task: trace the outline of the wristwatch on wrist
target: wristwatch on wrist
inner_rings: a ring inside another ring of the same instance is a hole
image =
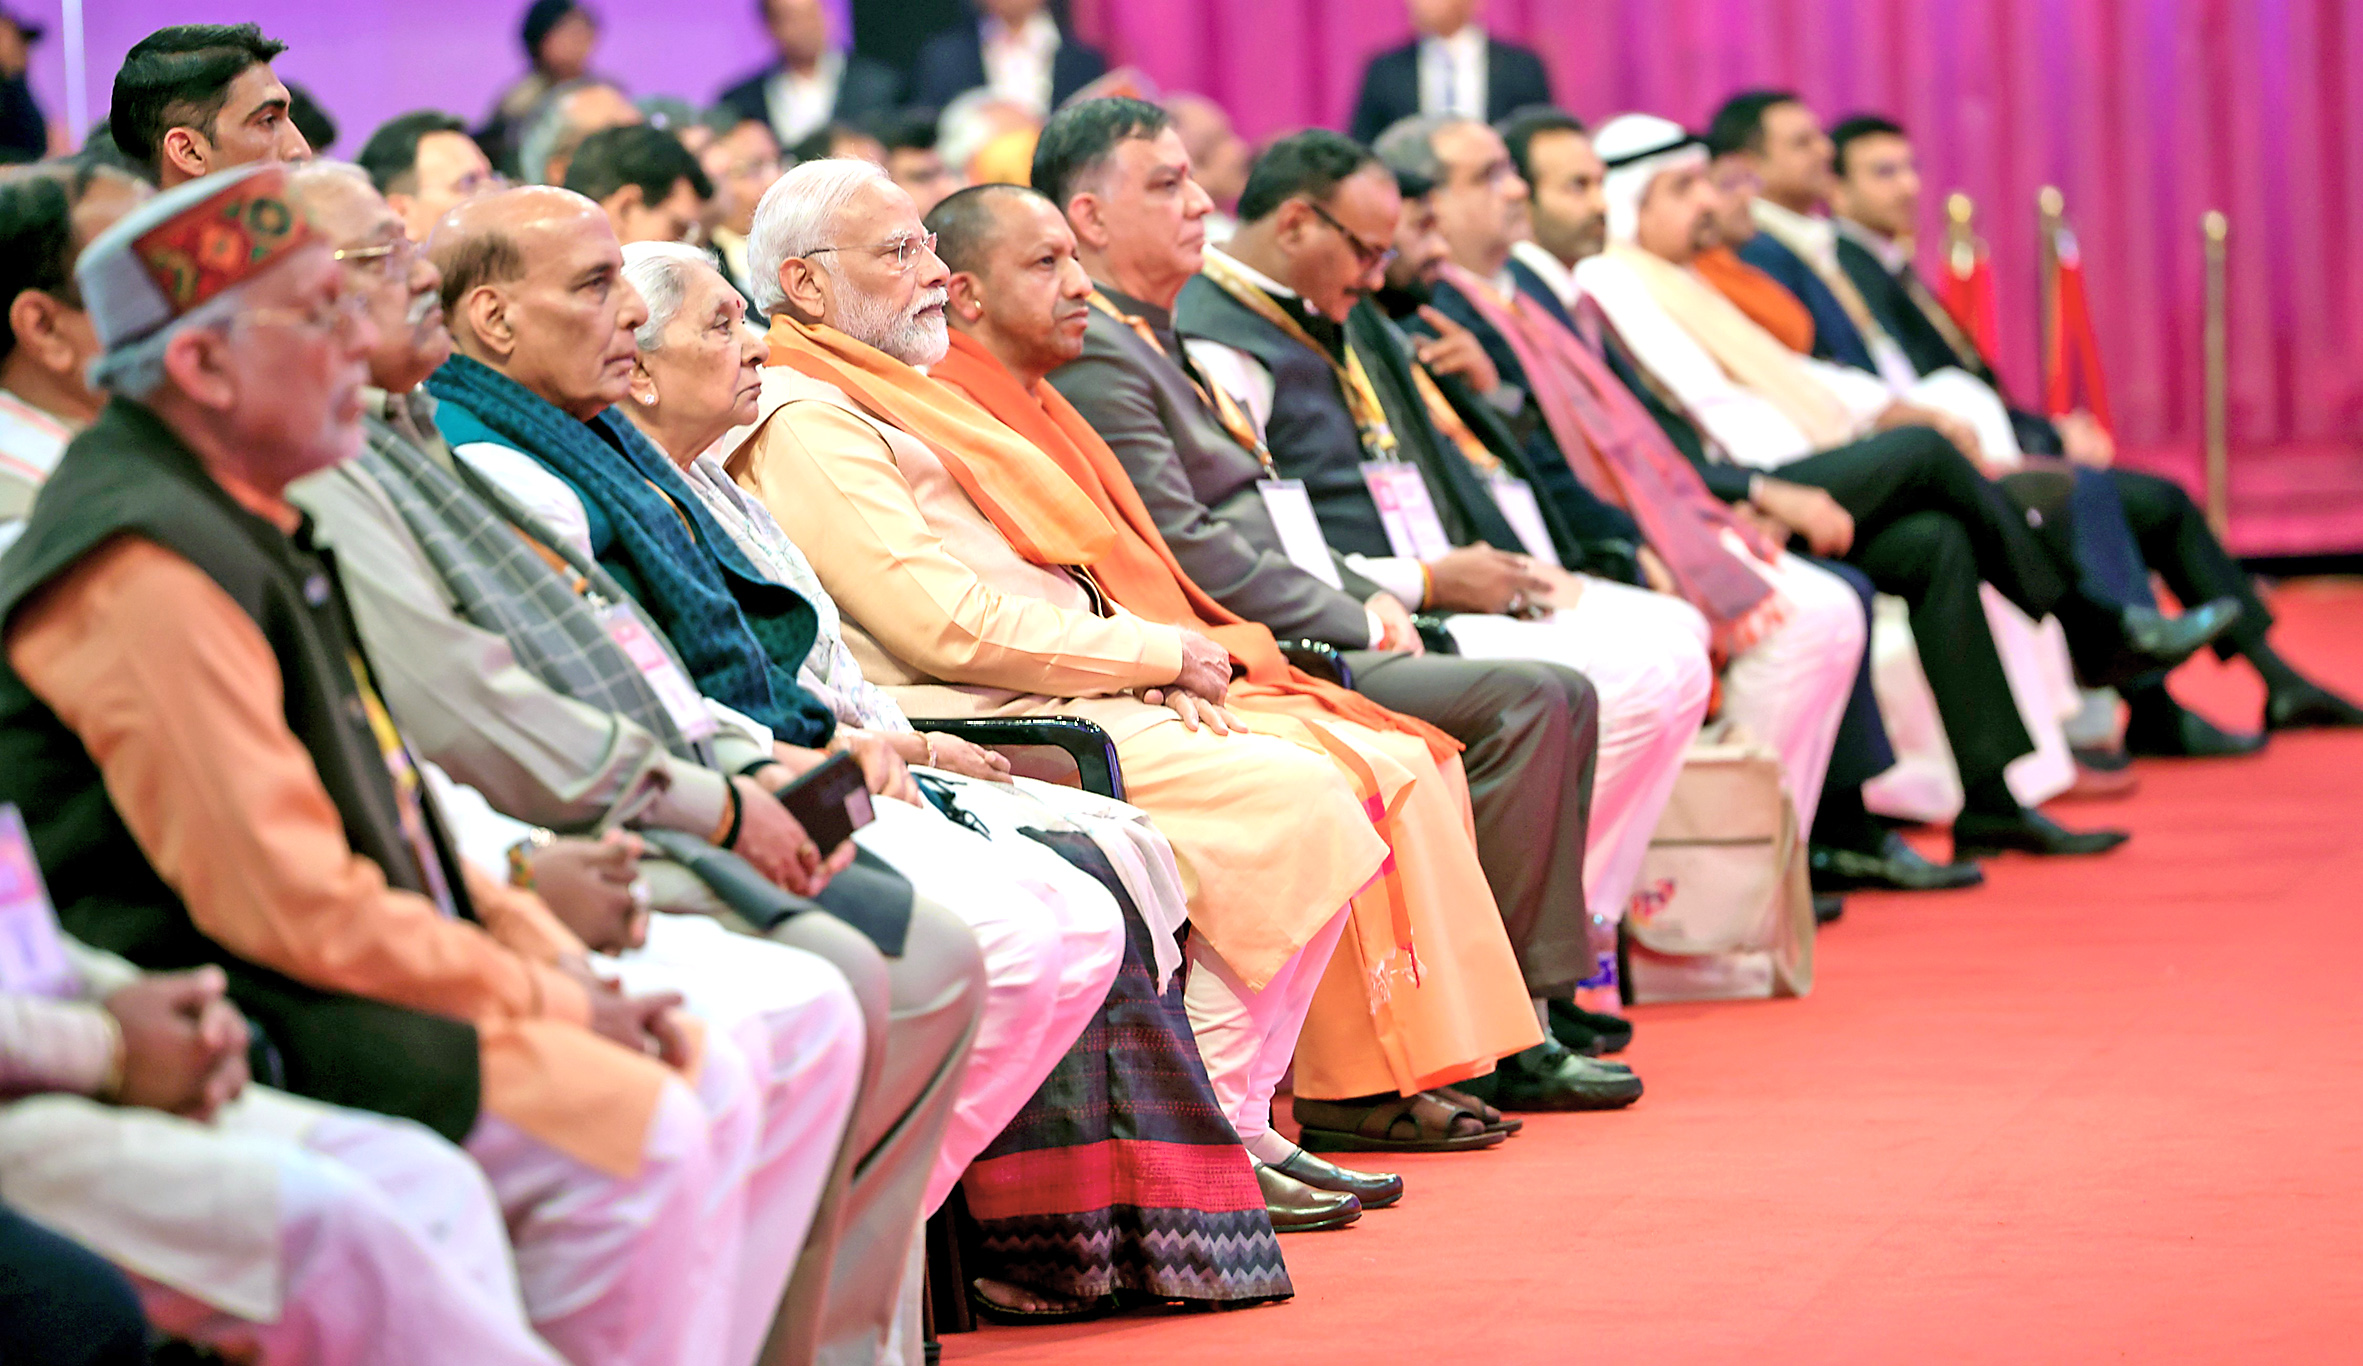
[[[506,850],[510,885],[530,891],[535,884],[533,859],[538,853],[554,844],[556,838],[553,832],[545,828],[536,827]]]

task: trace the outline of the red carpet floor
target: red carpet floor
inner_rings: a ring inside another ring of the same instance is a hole
[[[946,1361],[1042,1363],[1487,1362],[2363,1362],[2363,798],[2363,733],[2286,735],[2253,760],[2143,763],[2141,792],[2125,801],[2053,809],[2070,822],[2122,822],[2137,833],[2125,851],[2081,863],[2001,859],[1982,890],[1913,898],[1860,896],[1822,939],[1819,990],[1807,1001],[1641,1009],[1631,1061],[1648,1080],[1648,1097],[1625,1114],[1529,1117],[1527,1133],[1492,1153],[1403,1159],[1408,1199],[1349,1230],[1285,1240],[1298,1298],[1278,1307],[948,1337]],[[2330,681],[2363,692],[2363,584],[2312,582],[2281,593],[2283,651]],[[2251,723],[2261,695],[2249,676],[2204,660],[2176,679],[2178,691],[2225,722]]]

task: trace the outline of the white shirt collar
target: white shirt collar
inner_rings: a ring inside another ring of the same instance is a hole
[[[1206,254],[1219,257],[1250,283],[1277,298],[1294,299],[1299,298],[1297,292],[1219,248],[1206,247]]]
[[[1564,306],[1574,308],[1579,292],[1573,267],[1561,262],[1535,240],[1527,239],[1512,246],[1512,258],[1527,267],[1540,277]]]
[[[1766,229],[1816,240],[1834,237],[1834,231],[1828,218],[1797,213],[1760,196],[1751,202],[1751,212],[1758,224]]]
[[[1879,233],[1850,219],[1838,217],[1832,220],[1837,233],[1860,245],[1877,257],[1890,274],[1899,274],[1910,264],[1910,255],[1899,240]]]
[[[1056,24],[1048,11],[1038,11],[1013,33],[1000,18],[988,17],[979,21],[982,44],[989,49],[999,43],[1012,42],[1031,52],[1047,56],[1059,46],[1060,35]]]
[[[1451,35],[1440,37],[1426,34],[1422,39],[1422,45],[1433,45],[1457,56],[1465,58],[1473,52],[1483,53],[1487,42],[1487,31],[1481,26],[1473,22],[1465,24]]]

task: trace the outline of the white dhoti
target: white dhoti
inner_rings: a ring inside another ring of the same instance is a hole
[[[427,1361],[483,1362],[490,1366],[554,1366],[558,1358],[528,1328],[498,1210],[482,1173],[457,1149],[419,1126],[252,1088],[206,1126],[154,1111],[110,1107],[72,1096],[39,1096],[0,1107],[0,1199],[118,1264],[131,1276],[150,1320],[163,1330],[266,1365],[388,1366]]]
[[[842,975],[817,954],[736,933],[703,916],[653,916],[644,948],[599,963],[635,994],[679,991],[688,1011],[731,1047],[711,1050],[697,1080],[720,1164],[701,1237],[715,1249],[728,1248],[734,1261],[720,1257],[720,1289],[729,1294],[719,1354],[707,1359],[743,1366],[755,1360],[825,1190],[849,1121],[863,1062],[865,1038],[860,1009]]]
[[[1447,618],[1447,626],[1463,654],[1475,659],[1539,659],[1577,669],[1590,680],[1599,697],[1600,733],[1586,862],[1587,901],[1594,919],[1612,923],[1621,916],[1689,745],[1702,720],[1713,689],[1703,617],[1677,598],[1587,577],[1575,605],[1533,622],[1500,616],[1463,614]]]
[[[907,878],[919,893],[949,909],[973,930],[986,964],[988,992],[964,1078],[923,1208],[939,1207],[969,1165],[1021,1109],[1103,1004],[1122,962],[1126,939],[1125,923],[1115,900],[1096,880],[1025,836],[988,840],[934,812],[889,799],[877,799],[875,821],[855,834],[856,842]]]

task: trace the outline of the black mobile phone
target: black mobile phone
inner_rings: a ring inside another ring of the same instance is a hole
[[[873,821],[874,812],[861,765],[850,753],[840,752],[778,792],[778,798],[826,857],[857,830]]]

